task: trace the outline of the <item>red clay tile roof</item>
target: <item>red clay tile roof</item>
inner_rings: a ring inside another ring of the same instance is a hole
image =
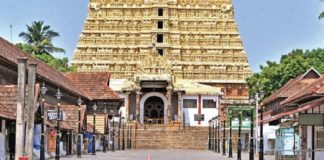
[[[308,85],[308,86],[301,90],[300,90],[282,102],[282,104],[287,104],[299,99],[301,99],[305,97],[311,96],[313,95],[324,94],[324,76],[322,76],[322,77],[318,79],[312,83]]]
[[[282,87],[276,91],[270,96],[266,98],[263,102],[263,104],[267,104],[270,103],[275,100],[279,98],[287,98],[293,95],[297,92],[304,89],[306,87],[313,82],[317,80],[318,79],[301,79],[300,80],[301,76],[299,76],[295,78],[290,80]]]
[[[57,71],[43,62],[35,58],[34,58],[29,54],[22,51],[14,45],[4,39],[0,37],[0,56],[8,61],[17,65],[17,58],[24,58],[24,57],[28,58],[28,63],[36,63],[38,64],[37,71],[37,76],[43,80],[50,82],[57,86],[77,95],[83,95],[82,91],[71,82],[61,73]]]
[[[80,89],[85,93],[90,100],[103,100],[108,99],[113,100],[111,99],[117,100],[121,99],[116,92],[115,92],[108,86],[110,74],[109,73],[99,72],[78,72],[76,73],[66,73],[65,76],[71,81]]]

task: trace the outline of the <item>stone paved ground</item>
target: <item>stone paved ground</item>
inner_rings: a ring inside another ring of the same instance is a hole
[[[187,150],[129,150],[127,151],[119,151],[103,153],[99,151],[95,156],[91,155],[83,155],[81,159],[84,160],[102,160],[106,159],[113,160],[148,160],[149,155],[150,156],[152,160],[217,160],[230,159],[225,156],[218,154],[211,151],[207,151]],[[74,154],[73,156],[60,158],[66,160],[79,160]],[[248,153],[243,153],[242,156],[242,160],[249,160],[248,155]],[[267,156],[266,155],[265,160],[274,160],[274,156]],[[234,158],[230,158],[236,160],[235,156],[237,155],[233,154]],[[254,159],[257,160],[257,158]]]

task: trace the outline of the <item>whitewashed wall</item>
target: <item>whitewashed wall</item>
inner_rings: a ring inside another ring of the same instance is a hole
[[[213,117],[217,116],[218,114],[218,109],[219,105],[218,100],[218,96],[201,96],[201,102],[200,100],[201,108],[201,114],[204,114],[204,121],[200,121],[202,122],[199,125],[198,121],[194,121],[194,115],[199,113],[198,110],[199,112],[198,106],[199,104],[198,99],[199,101],[199,96],[197,95],[192,96],[192,95],[186,95],[182,96],[182,105],[183,111],[185,115],[185,121],[186,123],[190,123],[190,126],[208,126],[208,121]],[[194,108],[184,108],[184,99],[195,99],[197,102],[197,106]],[[216,107],[214,108],[203,108],[203,100],[205,99],[210,99],[215,101],[216,103]]]

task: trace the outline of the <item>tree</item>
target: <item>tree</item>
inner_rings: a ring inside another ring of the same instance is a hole
[[[53,38],[58,37],[59,33],[52,30],[51,30],[49,25],[44,25],[44,21],[35,21],[30,25],[32,26],[26,25],[27,28],[27,32],[21,32],[19,35],[29,46],[32,50],[33,55],[34,54],[47,54],[49,55],[55,52],[65,53],[64,52],[66,51],[64,49],[60,48],[54,46],[52,42]]]
[[[281,87],[285,84],[291,79],[296,77],[306,72],[309,68],[313,67],[319,71],[320,73],[324,73],[324,63],[322,62],[324,59],[324,49],[315,49],[310,51],[308,50],[304,51],[299,49],[291,51],[292,52],[282,56],[279,63],[274,62],[269,60],[265,66],[260,66],[261,72],[253,74],[253,76],[247,79],[247,83],[250,89],[250,93],[253,94],[258,90],[262,90],[266,91],[266,96],[270,95],[270,94]]]
[[[324,18],[324,11],[322,11],[319,16],[319,20],[320,19]],[[319,0],[323,2],[324,2],[324,0]]]
[[[20,43],[16,44],[16,46],[25,52],[32,54],[32,56],[43,61],[49,65],[50,66],[61,72],[64,72],[75,71],[75,67],[71,66],[68,65],[68,58],[64,57],[65,58],[55,58],[54,56],[50,55],[55,52],[65,52],[63,48],[54,47],[52,43],[52,39],[59,36],[59,33],[52,30],[50,30],[50,26],[46,25],[44,27],[44,25],[43,21],[35,21],[37,22],[32,22],[31,26],[26,25],[27,27],[27,32],[22,32],[18,35],[27,43]]]

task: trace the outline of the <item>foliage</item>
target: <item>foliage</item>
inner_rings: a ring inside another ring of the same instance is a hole
[[[324,49],[315,49],[310,51],[308,50],[304,51],[299,49],[291,51],[292,52],[282,56],[279,63],[271,61],[268,61],[265,66],[260,65],[261,72],[253,74],[253,76],[247,79],[247,83],[250,89],[250,94],[254,94],[258,91],[262,90],[266,92],[266,96],[270,94],[281,87],[291,79],[296,77],[302,74],[312,67],[321,73],[324,73]]]
[[[68,58],[66,57],[60,58],[56,58],[50,55],[46,54],[33,54],[33,56],[43,61],[49,65],[50,66],[61,72],[68,72],[75,71],[75,67],[73,66],[69,66],[68,63]]]
[[[319,20],[320,19],[324,18],[324,11],[322,11],[319,16]],[[319,0],[323,2],[324,2],[324,0]]]
[[[27,25],[27,34],[26,32],[22,32],[18,35],[23,38],[26,43],[20,43],[16,44],[16,46],[25,52],[32,54],[32,56],[43,61],[49,65],[50,66],[61,72],[64,72],[75,71],[75,67],[73,66],[69,66],[68,63],[68,58],[64,57],[65,58],[56,58],[49,53],[58,52],[64,52],[64,49],[58,48],[53,46],[51,42],[54,37],[58,37],[59,35],[58,33],[52,30],[50,30],[50,26],[45,25],[44,27],[43,25],[43,21],[38,21],[36,22],[32,22],[32,25],[30,26]]]
[[[32,26],[26,25],[27,29],[27,32],[21,32],[19,35],[26,43],[30,45],[33,54],[51,54],[57,52],[63,53],[66,51],[65,50],[61,48],[55,47],[52,43],[53,38],[58,37],[59,33],[52,30],[51,30],[49,25],[44,25],[44,21],[35,21],[30,25]]]

